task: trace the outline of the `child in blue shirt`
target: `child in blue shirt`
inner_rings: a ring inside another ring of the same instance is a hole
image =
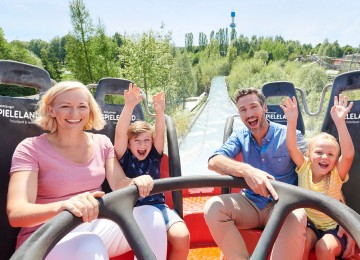
[[[160,179],[160,168],[161,158],[163,154],[164,146],[165,122],[165,97],[164,93],[159,93],[153,96],[153,102],[155,113],[155,130],[148,122],[142,121],[136,121],[131,124],[131,116],[136,105],[141,102],[142,96],[138,87],[130,82],[129,89],[124,91],[124,96],[125,104],[117,123],[115,137],[115,149],[116,155],[125,173],[129,177],[135,177],[143,175],[149,175],[154,179]],[[143,205],[151,205],[160,209],[163,215],[167,229],[168,240],[172,249],[168,259],[187,259],[189,250],[190,236],[187,227],[184,222],[175,211],[170,209],[165,203],[165,195],[162,193],[141,198],[137,201],[136,206]]]

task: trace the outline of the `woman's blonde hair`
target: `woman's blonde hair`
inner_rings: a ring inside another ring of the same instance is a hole
[[[341,151],[340,146],[337,140],[334,136],[324,132],[320,132],[322,133],[317,134],[311,138],[310,139],[308,145],[308,154],[315,148],[313,147],[316,140],[321,139],[326,139],[331,141],[336,145],[338,153],[337,156],[339,157]]]
[[[130,125],[127,132],[128,138],[128,140],[132,140],[131,139],[136,137],[145,132],[151,131],[151,135],[153,140],[155,136],[155,131],[152,125],[145,121],[139,120],[140,121],[136,121],[131,124]]]
[[[89,120],[84,127],[84,130],[92,130],[90,129],[101,130],[105,126],[106,122],[103,118],[101,110],[98,104],[89,90],[82,83],[75,81],[65,81],[56,84],[52,87],[43,95],[38,103],[37,116],[34,121],[38,125],[43,129],[51,132],[52,133],[57,131],[57,124],[56,119],[49,114],[48,107],[53,105],[55,99],[58,95],[67,91],[74,90],[83,90],[88,97],[89,101],[89,105],[90,111]]]

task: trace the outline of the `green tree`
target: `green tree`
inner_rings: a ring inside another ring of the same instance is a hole
[[[176,97],[181,99],[182,103],[182,108],[185,109],[186,99],[187,98],[196,93],[196,80],[195,75],[193,71],[188,53],[185,52],[176,56],[175,65],[171,76],[174,88],[176,95]],[[166,95],[167,97],[171,96],[171,93],[167,93],[170,91],[167,91]]]
[[[93,62],[94,77],[96,81],[104,77],[119,77],[120,75],[119,70],[119,66],[116,61],[117,59],[116,55],[118,52],[118,48],[116,42],[111,38],[106,35],[105,31],[105,27],[100,20],[97,27],[95,36],[91,39],[91,47],[95,56],[96,56],[96,61]]]
[[[259,59],[255,59],[243,60],[238,59],[233,65],[230,73],[227,79],[227,83],[229,87],[229,96],[233,96],[236,91],[240,88],[251,87],[255,87],[260,88],[264,82],[261,82],[261,78],[260,74],[262,70],[267,65]]]
[[[174,62],[172,46],[170,43],[171,38],[168,35],[162,36],[150,30],[150,31],[141,35],[136,35],[131,38],[129,37],[125,38],[122,46],[120,50],[120,58],[123,68],[122,72],[124,77],[130,79],[143,89],[147,97],[150,90],[156,92],[160,90],[166,92],[166,87],[169,82],[169,74]]]
[[[73,74],[75,78],[81,81],[85,84],[94,83],[95,77],[94,79],[92,64],[95,59],[94,55],[91,48],[91,40],[94,35],[95,28],[94,27],[89,13],[83,1],[81,0],[74,0],[70,2],[70,14],[73,30],[68,36],[66,40],[66,49],[67,55],[66,59],[68,67]]]
[[[122,46],[123,42],[123,38],[124,38],[120,33],[116,32],[113,36],[113,39],[117,46],[120,47]]]
[[[320,67],[316,64],[309,64],[309,65],[301,67],[298,71],[295,80],[296,85],[305,90],[306,94],[309,95],[313,93],[321,93],[321,92],[323,88],[328,82],[328,78],[324,69]]]
[[[206,57],[215,59],[220,58],[220,48],[219,43],[217,39],[212,39],[209,44],[204,53],[207,54]]]
[[[259,39],[254,35],[253,35],[250,40],[249,42],[249,46],[248,57],[253,57],[253,56],[256,51],[260,50],[261,41],[260,37]]]
[[[215,32],[213,31],[211,31],[210,36],[210,43],[215,37]]]
[[[341,57],[343,53],[337,41],[333,42],[335,43],[330,43],[326,38],[323,43],[320,46],[318,50],[318,54],[321,56],[334,57]]]
[[[227,56],[228,62],[230,65],[230,67],[235,60],[236,60],[237,56],[237,50],[234,44],[234,42],[232,42],[229,47],[228,49]]]
[[[9,44],[10,48],[8,59],[9,59],[30,64],[37,66],[41,68],[43,67],[40,58],[38,57],[27,49],[27,47],[25,43],[20,41],[13,41]]]
[[[59,66],[59,60],[56,55],[58,54],[58,50],[60,46],[60,38],[58,37],[56,38],[55,38],[49,43],[40,39],[36,39],[30,40],[31,41],[27,44],[27,48],[38,57],[41,59],[42,64],[43,68],[49,72],[51,78],[57,81],[61,81],[61,72]]]
[[[188,52],[192,52],[193,50],[193,35],[192,33],[189,33],[185,34],[185,47]]]
[[[346,55],[347,54],[351,54],[356,53],[356,49],[353,47],[349,45],[344,45],[346,46],[342,47],[342,53]]]
[[[53,53],[59,63],[64,64],[66,55],[65,45],[66,37],[55,37],[50,41],[49,48],[49,52]]]
[[[212,39],[209,44],[204,51],[201,51],[199,57],[199,61],[195,68],[197,83],[197,93],[198,95],[205,91],[207,93],[210,87],[212,78],[216,76],[222,75],[227,76],[230,70],[230,64],[227,58],[221,56],[219,50],[219,44],[217,39]]]
[[[47,52],[45,48],[44,47],[41,51],[40,56],[44,69],[47,70],[50,75],[50,77],[56,81],[60,81],[61,79],[61,73],[59,69],[59,62],[52,51]]]
[[[227,28],[225,29],[221,29],[217,32],[215,37],[217,40],[219,44],[219,51],[222,56],[226,56],[226,54],[229,44],[228,34],[228,30]]]
[[[43,48],[46,52],[49,48],[49,43],[43,40],[39,39],[31,39],[28,45],[28,49],[33,52],[33,53],[39,57],[41,57],[41,52]]]
[[[280,60],[282,59],[287,60],[289,53],[284,41],[281,36],[277,36],[275,41],[270,37],[265,38],[262,42],[261,45],[260,49],[263,50],[267,51],[269,54],[269,60]]]
[[[199,42],[198,42],[200,50],[204,50],[208,44],[208,40],[206,34],[202,32],[200,32],[199,35]]]
[[[299,41],[288,41],[287,40],[286,45],[289,55],[288,59],[291,60],[295,60],[297,57],[302,56],[305,54],[307,54],[305,50],[302,46]]]
[[[230,41],[234,41],[237,37],[237,33],[235,29],[236,28],[232,28],[230,35]]]
[[[53,70],[50,63],[48,58],[48,54],[45,48],[42,48],[40,52],[40,56],[39,57],[41,58],[43,66],[44,66],[44,69],[48,71],[51,77],[52,77],[51,74]]]
[[[10,55],[10,47],[4,36],[4,34],[2,29],[0,26],[0,59],[9,59]]]
[[[331,43],[327,40],[329,39],[325,39],[323,43],[318,47],[318,52],[317,50],[318,55],[322,56],[333,57],[341,57],[343,54],[343,52],[339,45],[337,41],[333,42],[335,43]]]
[[[67,55],[66,48],[66,42],[67,36],[62,36],[60,42],[59,57],[58,57],[59,59],[62,63],[63,64],[65,63],[65,59]]]
[[[284,62],[282,61],[274,61],[267,65],[269,66],[264,66],[261,70],[257,78],[259,86],[260,85],[264,85],[265,83],[277,81],[289,81],[289,77],[286,73],[284,69],[283,70]]]
[[[269,58],[269,56],[268,52],[264,50],[261,50],[254,53],[254,58],[256,59],[260,59],[262,62],[267,63]]]
[[[238,38],[234,39],[233,43],[235,47],[237,50],[237,55],[238,55],[243,58],[248,58],[250,53],[250,44],[249,39],[242,34],[240,34],[240,36]],[[252,56],[256,49],[254,49],[251,56]]]

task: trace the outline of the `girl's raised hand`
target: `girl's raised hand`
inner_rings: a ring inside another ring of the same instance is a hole
[[[298,117],[298,111],[296,98],[293,95],[292,99],[288,97],[283,99],[282,102],[283,102],[282,106],[280,103],[280,106],[283,110],[288,121],[296,121]]]
[[[339,97],[335,96],[334,99],[334,104],[330,112],[331,116],[335,123],[342,121],[344,121],[346,117],[353,105],[353,101],[348,104],[348,97],[341,94],[340,93]]]

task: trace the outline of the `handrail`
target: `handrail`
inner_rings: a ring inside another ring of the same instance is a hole
[[[279,199],[276,204],[273,211],[251,258],[252,259],[266,259],[269,254],[279,232],[282,224],[286,216],[295,209],[308,207],[320,210],[331,217],[350,234],[355,241],[357,245],[360,245],[360,216],[353,210],[344,204],[321,193],[311,191],[288,184],[272,180],[270,181],[279,195]],[[128,242],[138,259],[145,260],[155,260],[155,257],[151,251],[132,214],[132,209],[139,196],[136,187],[133,185],[128,187],[114,191],[105,195],[99,199],[100,207],[99,217],[110,219],[118,223],[124,234]],[[82,222],[81,218],[77,218],[69,212],[64,211],[44,224],[21,245],[11,258],[13,260],[19,260],[44,259],[48,253],[64,235]],[[199,176],[193,175],[155,180],[153,189],[150,194],[154,194],[171,190],[180,190],[186,188],[213,187],[248,187],[244,179],[231,176]]]
[[[332,84],[327,84],[322,90],[322,91],[319,108],[317,112],[313,113],[309,111],[305,97],[305,94],[303,90],[295,87],[296,90],[299,91],[300,95],[301,95],[302,101],[304,107],[304,111],[310,116],[314,116],[319,115],[323,108],[323,105],[325,97],[326,92],[331,86],[332,88]]]
[[[143,102],[145,112],[151,117],[154,118],[156,115],[150,112],[148,104],[148,100],[146,98],[145,92],[141,89],[140,89],[142,96],[142,104]]]

